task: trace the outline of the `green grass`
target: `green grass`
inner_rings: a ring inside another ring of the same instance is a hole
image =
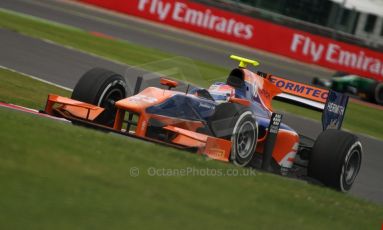
[[[204,157],[124,137],[70,125],[23,113],[0,108],[0,204],[0,229],[170,229],[287,229],[379,229],[383,216],[383,207],[343,194],[324,188],[310,185],[304,182],[258,172],[248,169],[241,169],[228,164],[210,160]],[[14,90],[0,90],[0,99],[9,98],[12,102],[27,106],[41,107],[46,91],[68,95],[65,91],[5,70],[0,70],[0,87],[5,82],[12,85]],[[208,169],[212,172],[230,173],[234,170],[249,176],[193,176],[190,172],[187,176],[153,176],[151,171],[147,171],[153,169],[188,170],[203,173]],[[135,177],[130,175],[132,168],[140,169],[140,175]],[[255,175],[249,177],[250,171]]]
[[[71,93],[70,92],[57,87],[53,86],[47,84],[24,76],[18,73],[14,72],[4,69],[0,68],[0,101],[16,104],[32,108],[39,109],[43,109],[45,105],[46,100],[49,93],[56,94],[69,97]]]
[[[93,53],[110,59],[115,60],[132,65],[141,65],[148,70],[157,71],[161,69],[168,69],[178,65],[182,73],[173,76],[203,86],[207,86],[212,82],[218,80],[223,80],[228,73],[229,69],[216,66],[199,61],[176,56],[168,53],[119,40],[111,40],[94,36],[82,30],[60,24],[45,21],[32,17],[14,13],[10,11],[0,10],[0,28],[4,28],[16,31],[33,37],[46,39],[78,49]],[[344,123],[344,127],[354,132],[363,133],[383,139],[383,114],[382,110],[376,109],[350,102]],[[314,119],[320,122],[320,114],[306,109],[278,102],[274,102],[274,107],[278,110]]]

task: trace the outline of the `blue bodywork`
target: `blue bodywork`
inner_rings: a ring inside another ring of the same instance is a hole
[[[194,89],[188,94],[177,94],[160,104],[152,106],[146,109],[146,112],[170,117],[174,117],[189,120],[202,121],[200,120],[207,121],[214,114],[216,106],[220,104],[215,101],[193,95],[196,90],[202,90],[200,89]],[[262,137],[269,125],[271,114],[269,110],[263,106],[258,96],[255,96],[253,86],[247,83],[243,86],[245,87],[235,89],[235,97],[249,100],[251,103],[251,108],[257,119],[259,131],[259,136]],[[287,125],[282,123],[279,128],[296,132]],[[217,96],[223,96],[221,95],[212,95],[213,98]],[[217,84],[225,84],[221,82],[216,83]]]

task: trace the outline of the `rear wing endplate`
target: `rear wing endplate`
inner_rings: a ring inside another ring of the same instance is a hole
[[[329,92],[325,105],[325,107],[322,113],[322,126],[323,130],[330,129],[340,129],[344,118],[349,98],[347,95],[333,91],[334,90],[329,90]]]
[[[265,78],[282,90],[281,94],[276,95],[274,99],[288,103],[308,108],[314,110],[322,112],[322,126],[323,130],[330,129],[340,129],[344,118],[346,109],[348,102],[348,96],[334,91],[316,87],[306,84],[293,81],[261,72],[256,73]]]

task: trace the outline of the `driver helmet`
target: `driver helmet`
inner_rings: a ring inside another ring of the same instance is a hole
[[[235,94],[235,88],[222,82],[217,82],[219,83],[214,83],[214,84],[210,86],[208,90],[210,94],[216,102],[221,103],[228,102],[229,98],[234,96]]]

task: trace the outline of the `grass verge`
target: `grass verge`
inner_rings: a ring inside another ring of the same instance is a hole
[[[48,95],[50,93],[56,94],[68,97],[72,94],[68,91],[62,89],[27,77],[15,72],[0,68],[0,101],[16,104],[36,109],[43,109]]]
[[[256,225],[256,229],[376,229],[380,228],[383,215],[383,207],[360,200],[347,195],[299,181],[239,168],[223,163],[209,160],[203,157],[148,143],[66,124],[18,112],[0,108],[0,181],[0,229],[7,229],[146,229],[150,228],[163,229],[209,229],[253,229]],[[0,70],[0,87],[8,78],[7,84],[14,85],[14,90],[0,90],[0,98],[9,98],[12,102],[26,106],[41,106],[47,92],[69,94],[60,89],[5,70]]]
[[[4,10],[0,10],[0,28],[4,28],[16,31],[33,37],[46,39],[81,50],[93,53],[109,59],[116,60],[131,65],[141,65],[165,59],[173,58],[176,56],[171,54],[130,43],[125,41],[108,39],[94,36],[82,30],[56,23],[54,23],[25,15]],[[349,105],[344,123],[344,127],[354,132],[363,133],[383,139],[383,112],[378,109],[356,104],[351,102]],[[192,61],[200,73],[196,78],[193,71],[193,76],[189,76],[188,80],[199,85],[206,86],[210,83],[219,79],[223,80],[229,70],[224,68],[205,63],[197,60]],[[274,107],[278,110],[311,118],[320,121],[320,114],[306,109],[278,102],[274,102]],[[146,67],[156,69],[158,66],[151,64]]]

